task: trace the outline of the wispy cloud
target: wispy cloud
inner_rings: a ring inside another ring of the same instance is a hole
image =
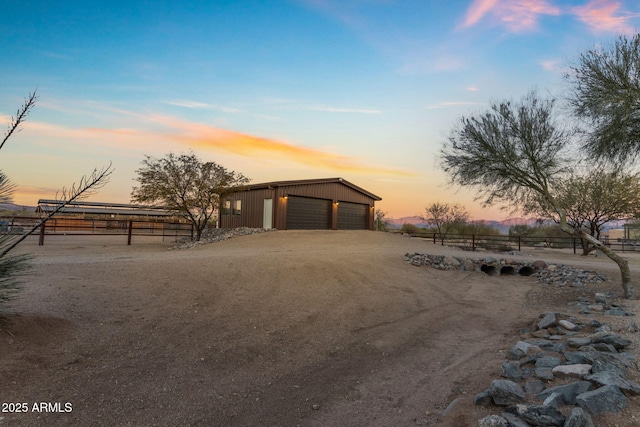
[[[217,110],[221,111],[225,113],[237,113],[241,111],[240,109],[232,107],[220,106],[205,103],[196,101],[182,100],[171,100],[164,102],[169,105],[191,109],[208,109]]]
[[[552,72],[557,72],[561,70],[563,65],[561,61],[556,59],[552,59],[550,60],[546,60],[541,62],[540,64],[544,70]]]
[[[589,26],[594,32],[610,32],[630,34],[635,32],[634,28],[628,23],[630,19],[640,16],[640,14],[632,14],[623,10],[620,1],[604,0],[592,0],[585,5],[572,8],[572,12],[583,22]]]
[[[486,104],[478,102],[462,101],[446,101],[448,102],[443,102],[427,106],[427,109],[435,109],[448,108],[464,106],[484,105]]]
[[[561,9],[551,4],[545,0],[511,0],[507,1],[489,0],[474,0],[467,10],[461,26],[466,28],[476,25],[483,19],[488,16],[502,25],[512,32],[523,32],[537,29],[540,16],[545,15],[551,15],[556,16],[562,13]]]
[[[166,101],[167,104],[180,107],[198,109],[205,108],[209,108],[212,106],[210,104],[195,101],[179,100],[169,100],[171,101]]]
[[[381,114],[382,112],[381,110],[373,109],[366,109],[350,108],[328,107],[312,107],[309,109],[316,111],[321,111],[335,113],[346,113],[369,114]]]

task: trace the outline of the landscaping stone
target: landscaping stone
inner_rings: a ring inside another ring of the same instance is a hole
[[[537,328],[540,329],[545,329],[547,328],[555,325],[557,321],[555,314],[551,313],[546,315],[545,315],[539,323],[538,321]]]
[[[546,389],[537,395],[538,399],[543,400],[547,398],[550,394],[554,393],[560,393],[563,397],[565,403],[571,405],[575,405],[577,396],[592,389],[592,384],[588,381],[579,381],[571,383],[552,387]]]
[[[507,420],[509,427],[530,427],[530,424],[529,424],[521,418],[515,415],[510,413],[505,412],[500,415],[506,420]]]
[[[489,406],[494,403],[490,392],[488,388],[482,392],[478,393],[474,398],[473,403],[478,406]]]
[[[478,427],[510,427],[508,421],[504,418],[500,416],[496,415],[490,415],[485,417],[478,422]]]
[[[565,422],[564,427],[595,427],[592,420],[590,415],[581,408],[579,407],[574,407],[571,411]]]
[[[562,395],[560,393],[554,392],[549,395],[543,402],[543,406],[552,406],[556,408],[560,407],[560,406],[564,405],[564,399]]]
[[[526,400],[525,392],[519,384],[509,380],[494,380],[491,384],[489,391],[494,403],[501,406],[505,406],[523,402]]]
[[[602,386],[614,386],[626,393],[632,395],[636,395],[640,394],[640,385],[626,379],[615,372],[603,371],[585,376],[584,379]]]
[[[542,392],[545,388],[544,382],[538,379],[534,379],[527,381],[524,386],[525,393],[527,394],[536,395]]]
[[[501,373],[500,371],[501,376],[514,381],[518,382],[523,378],[523,374],[519,367],[520,366],[516,363],[505,361],[501,367]]]
[[[577,404],[586,411],[595,415],[608,412],[619,412],[623,409],[628,406],[628,399],[616,386],[604,386],[592,391],[586,392],[581,394],[576,397]]]
[[[563,319],[559,321],[558,320],[558,324],[565,329],[571,331],[573,331],[578,328],[577,327],[575,324],[567,320]]]
[[[566,418],[558,409],[552,406],[534,405],[524,405],[520,404],[520,405],[513,406],[506,409],[507,412],[513,413],[528,423],[533,426],[554,426],[563,427]]]
[[[557,366],[552,369],[554,376],[561,378],[582,378],[587,375],[591,372],[592,365],[588,364],[573,364],[571,365],[561,365]]]
[[[612,345],[616,350],[620,350],[628,347],[631,343],[630,341],[617,335],[611,334],[604,334],[602,335],[597,335],[591,338],[593,343],[603,343]]]

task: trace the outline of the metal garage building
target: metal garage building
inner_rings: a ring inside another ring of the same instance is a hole
[[[341,178],[329,178],[327,179],[318,179],[274,182],[248,185],[239,190],[225,195],[221,203],[220,227],[225,228],[240,227],[290,229],[309,229],[374,230],[375,201],[381,201],[379,197]]]

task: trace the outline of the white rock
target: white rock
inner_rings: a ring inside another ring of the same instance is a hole
[[[567,330],[572,331],[576,329],[577,327],[576,325],[571,322],[567,320],[561,320],[558,322],[560,326]]]
[[[552,369],[553,374],[558,377],[564,377],[581,378],[586,375],[590,373],[592,365],[588,364],[574,364],[572,365],[559,365]]]

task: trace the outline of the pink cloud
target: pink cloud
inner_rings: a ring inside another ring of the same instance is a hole
[[[638,16],[638,14],[632,15],[621,10],[621,4],[619,1],[605,0],[591,0],[588,4],[579,7],[575,7],[571,10],[579,19],[590,27],[593,31],[600,32],[610,32],[630,34],[635,32],[633,27],[628,24],[628,20],[634,16]]]
[[[540,15],[551,15],[556,16],[561,14],[561,10],[545,0],[515,0],[509,1],[487,0],[474,0],[468,9],[461,27],[470,27],[476,24],[486,16],[490,16],[494,20],[505,26],[509,31],[516,32],[530,31],[536,29]]]

